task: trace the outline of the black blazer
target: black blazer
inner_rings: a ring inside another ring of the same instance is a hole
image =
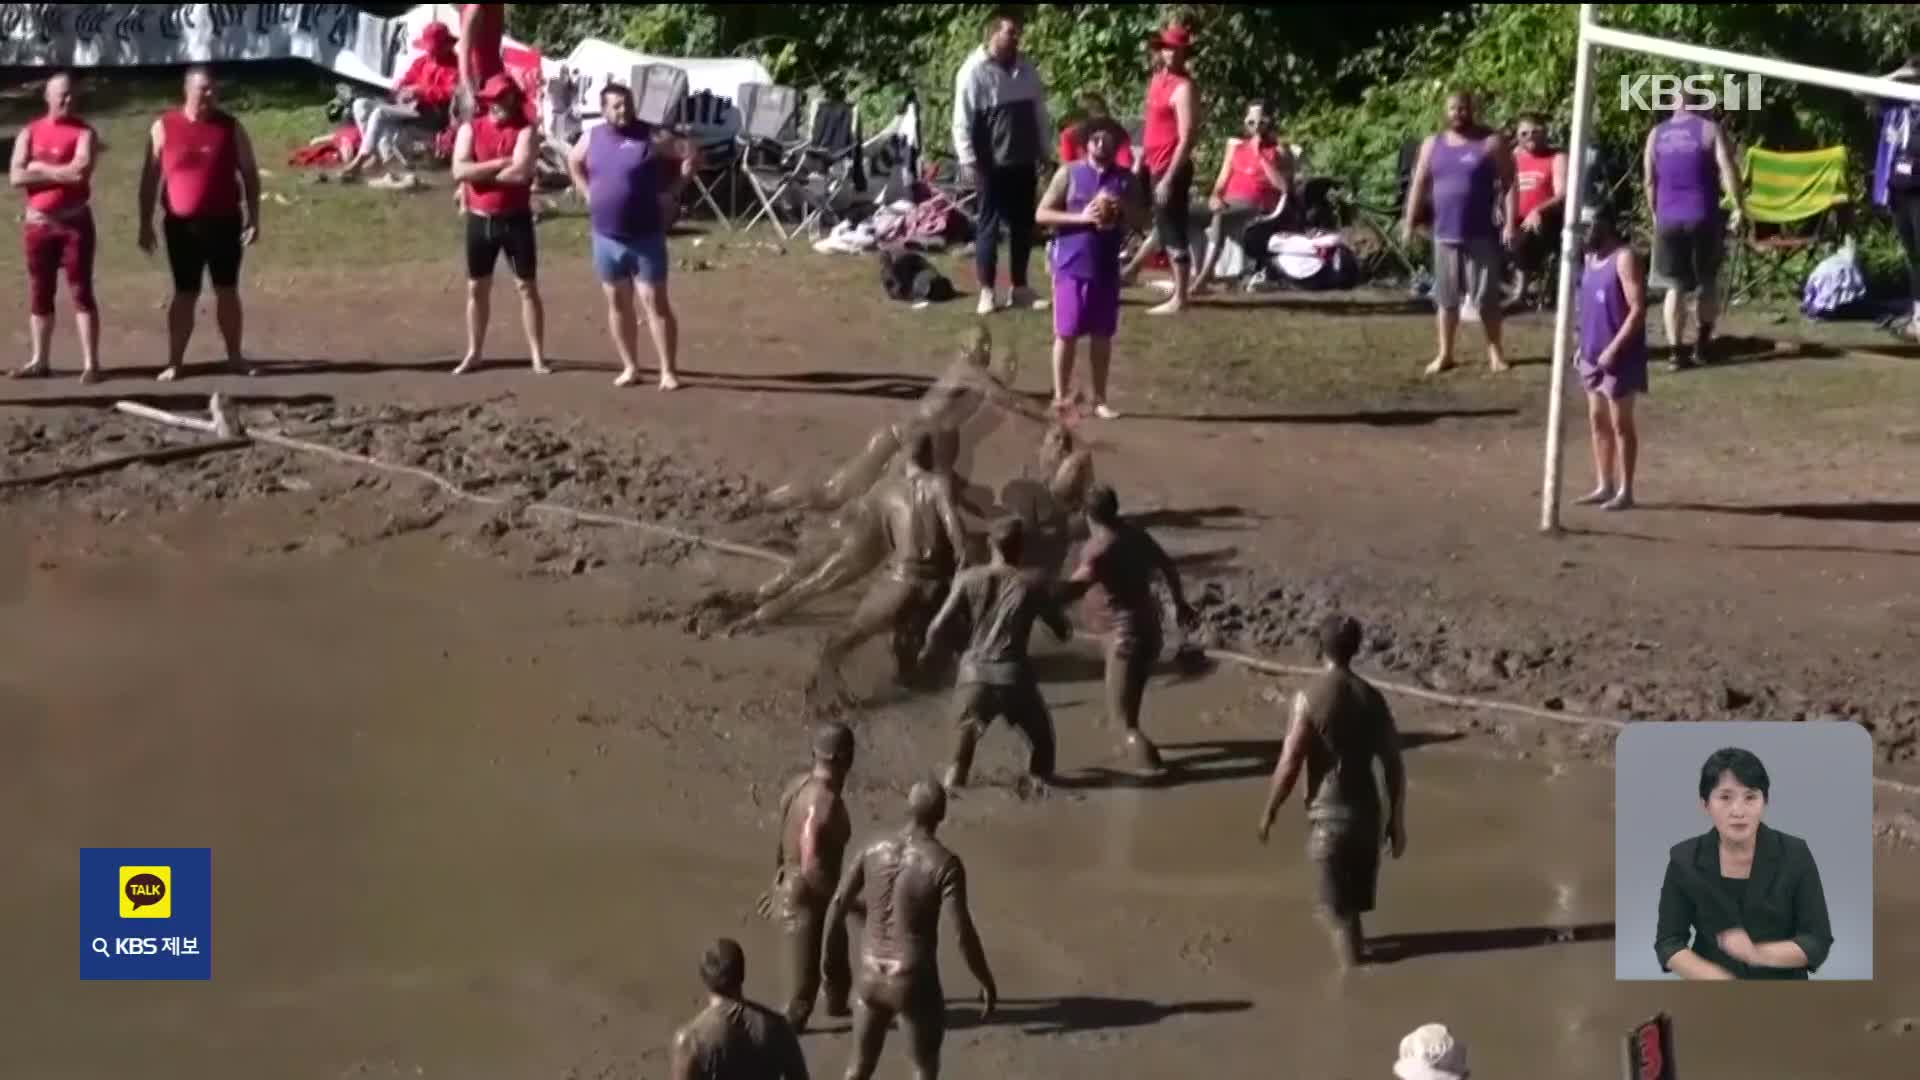
[[[1816,862],[1804,840],[1761,824],[1757,830],[1752,873],[1738,905],[1719,886],[1719,837],[1715,829],[1672,846],[1660,897],[1654,950],[1664,971],[1675,953],[1687,948],[1741,979],[1804,980],[1825,961],[1834,940]],[[1789,940],[1799,945],[1809,960],[1805,969],[1752,968],[1729,957],[1718,947],[1717,934],[1742,926],[1756,945]]]

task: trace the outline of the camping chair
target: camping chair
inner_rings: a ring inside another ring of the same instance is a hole
[[[654,127],[670,128],[679,123],[688,94],[688,76],[684,69],[669,64],[647,64],[634,67],[630,83],[636,119]]]
[[[1797,296],[1800,288],[1798,256],[1810,254],[1820,241],[1836,242],[1845,229],[1852,202],[1848,187],[1845,146],[1802,152],[1782,152],[1753,147],[1746,151],[1742,168],[1747,212],[1739,247],[1733,253],[1731,300],[1744,300],[1766,286],[1787,286]]]
[[[1350,236],[1357,231],[1372,235],[1371,251],[1356,246],[1355,251],[1361,262],[1361,278],[1368,281],[1389,277],[1400,271],[1416,293],[1424,293],[1428,272],[1398,238],[1399,224],[1411,193],[1412,179],[1423,138],[1417,137],[1403,141],[1399,151],[1394,193],[1390,206],[1369,202],[1358,195],[1358,185],[1336,181],[1328,194],[1337,208],[1342,227]]]
[[[684,100],[679,129],[693,145],[698,155],[698,164],[692,179],[690,202],[704,202],[723,226],[733,228],[732,220],[715,194],[722,181],[731,179],[740,150],[739,138],[742,128],[741,114],[732,101],[705,90]],[[732,191],[728,191],[727,206],[732,206]]]
[[[835,215],[833,204],[859,169],[860,142],[856,114],[852,104],[819,95],[813,99],[804,138],[786,151],[774,169],[763,170],[770,183],[762,184],[762,169],[749,168],[749,176],[762,204],[753,221],[765,215],[785,240],[807,229],[815,230]],[[783,203],[797,207],[799,219],[790,230],[779,221],[779,207]]]
[[[782,164],[799,145],[791,130],[798,103],[798,92],[792,87],[776,85],[742,84],[735,100],[742,120],[734,158],[736,180],[743,175],[761,206],[739,228],[750,229],[763,217],[774,216],[773,194],[779,190],[786,170]],[[772,218],[776,230],[781,231],[777,216]],[[762,183],[762,174],[775,178]]]

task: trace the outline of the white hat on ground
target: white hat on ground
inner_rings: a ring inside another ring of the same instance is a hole
[[[1402,1080],[1467,1080],[1469,1075],[1466,1046],[1455,1039],[1443,1024],[1430,1023],[1417,1028],[1402,1039],[1399,1049],[1399,1058],[1394,1067],[1394,1075]]]

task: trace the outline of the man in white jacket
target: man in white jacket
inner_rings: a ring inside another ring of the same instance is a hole
[[[1007,306],[1041,308],[1046,304],[1028,285],[1027,270],[1033,245],[1039,165],[1050,142],[1051,130],[1043,85],[1035,69],[1018,54],[1022,25],[1018,15],[1003,11],[990,16],[985,26],[985,43],[969,55],[956,76],[952,138],[964,179],[976,186],[980,194],[974,259],[980,286],[979,315],[991,314],[998,306],[995,289],[999,230],[1004,223],[1008,236],[1011,286]]]

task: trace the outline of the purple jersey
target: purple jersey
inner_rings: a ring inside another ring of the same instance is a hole
[[[588,176],[589,219],[594,233],[630,243],[662,231],[659,201],[659,158],[653,142],[652,126],[636,122],[621,129],[605,124],[595,127],[587,136],[586,168]]]
[[[1629,318],[1630,308],[1619,274],[1618,260],[1625,248],[1616,248],[1604,255],[1586,257],[1577,298],[1579,317],[1579,343],[1577,366],[1587,389],[1617,397],[1623,392],[1645,391],[1647,384],[1648,357],[1644,323],[1618,354],[1610,371],[1602,370],[1597,361]]]
[[[1495,236],[1494,213],[1498,175],[1495,160],[1488,151],[1485,138],[1475,138],[1459,143],[1450,143],[1447,133],[1434,138],[1429,163],[1434,214],[1433,235],[1436,241],[1454,244]]]
[[[1102,282],[1119,279],[1123,246],[1128,234],[1124,228],[1099,229],[1088,225],[1058,227],[1052,251],[1053,275]],[[1068,213],[1080,213],[1102,192],[1123,201],[1130,197],[1131,174],[1117,165],[1100,170],[1089,161],[1081,160],[1066,166],[1068,179],[1065,208]]]
[[[1721,192],[1716,157],[1712,142],[1715,127],[1703,117],[1690,113],[1682,113],[1654,128],[1652,152],[1655,189],[1655,223],[1660,229],[1698,225],[1717,215]]]

